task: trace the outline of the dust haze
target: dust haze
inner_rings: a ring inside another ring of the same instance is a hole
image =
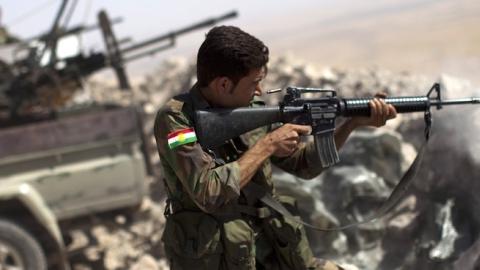
[[[314,63],[326,66],[355,68],[373,66],[393,70],[391,71],[416,73],[429,76],[436,80],[440,74],[447,74],[471,80],[476,86],[480,86],[479,72],[480,68],[480,15],[480,2],[471,0],[449,1],[416,1],[377,1],[370,3],[362,2],[362,6],[356,6],[352,3],[331,11],[322,11],[314,10],[306,11],[302,19],[295,15],[288,24],[276,24],[277,29],[281,25],[281,31],[269,27],[270,34],[265,34],[273,53],[290,53]]]

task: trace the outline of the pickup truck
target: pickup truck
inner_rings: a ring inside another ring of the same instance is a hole
[[[94,110],[58,115],[55,119],[0,129],[0,269],[23,269],[27,270],[62,269],[70,269],[66,250],[65,229],[60,225],[74,219],[108,211],[131,208],[140,204],[146,191],[145,179],[151,170],[147,150],[147,141],[143,131],[139,110],[134,107],[104,107]]]

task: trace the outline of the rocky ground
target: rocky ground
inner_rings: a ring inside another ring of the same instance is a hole
[[[480,130],[480,109],[469,106],[447,108],[438,112],[434,109],[434,133],[417,178],[398,205],[382,219],[350,230],[325,233],[308,231],[316,255],[333,259],[349,269],[476,269],[480,251],[478,240],[480,220],[476,206],[480,203],[478,197],[480,173],[480,144],[476,139]],[[423,140],[423,113],[400,115],[381,130],[363,129],[355,132],[340,153],[341,163],[311,181],[306,181],[279,171],[275,172],[278,188],[281,192],[294,195],[298,198],[303,218],[315,224],[333,226],[362,220],[383,202],[413,160]],[[149,180],[151,192],[139,209],[130,215],[114,214],[109,218],[103,218],[92,228],[72,232],[73,241],[70,247],[74,269],[169,269],[164,259],[160,240],[163,227],[163,189],[156,150],[152,147],[151,154],[158,176]],[[291,85],[336,89],[340,97],[354,97],[369,96],[380,90],[391,96],[425,95],[433,83],[424,77],[405,73],[395,73],[378,69],[343,70],[330,68],[320,68],[288,58],[273,59],[263,89],[272,89]],[[88,82],[85,89],[74,98],[73,103],[106,102],[137,104],[142,107],[145,117],[145,130],[154,144],[152,130],[155,113],[170,97],[188,89],[194,80],[194,66],[185,59],[170,59],[162,64],[131,92],[123,92],[95,81]],[[442,97],[451,98],[475,95],[475,91],[468,82],[442,75],[440,81],[445,91]],[[263,97],[271,104],[276,104],[282,97],[279,93]]]

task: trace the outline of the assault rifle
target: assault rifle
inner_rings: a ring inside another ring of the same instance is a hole
[[[315,146],[323,168],[331,167],[339,161],[334,139],[335,121],[338,116],[350,117],[355,116],[370,116],[370,110],[369,103],[373,98],[338,98],[335,90],[328,90],[313,88],[287,87],[283,101],[278,106],[249,108],[197,110],[195,114],[195,131],[201,145],[208,150],[214,150],[229,140],[256,128],[276,123],[291,123],[307,125],[311,126]],[[436,82],[425,96],[388,97],[383,101],[394,106],[398,113],[425,112],[425,142],[421,147],[416,158],[393,190],[388,198],[372,215],[361,221],[332,227],[321,227],[313,225],[296,218],[280,203],[273,198],[270,193],[261,186],[252,181],[245,187],[252,194],[256,194],[259,200],[285,217],[315,230],[326,231],[331,231],[347,229],[376,220],[392,209],[400,200],[417,173],[424,155],[430,132],[432,118],[430,110],[432,106],[439,109],[447,105],[480,104],[480,98],[468,98],[448,100],[441,100],[440,85]],[[302,98],[303,93],[319,93],[324,95],[316,98]],[[278,92],[282,89],[269,91],[267,93]],[[431,96],[435,91],[436,97]]]
[[[313,88],[287,87],[285,96],[278,106],[269,106],[257,108],[220,109],[198,110],[195,114],[195,131],[201,145],[209,149],[213,149],[225,143],[226,141],[256,128],[276,123],[291,123],[307,125],[311,126],[315,144],[322,166],[326,168],[338,163],[339,159],[334,139],[335,121],[338,116],[350,117],[355,116],[370,116],[370,110],[369,103],[373,98],[341,98],[337,96],[336,91]],[[426,125],[425,135],[428,140],[432,120],[430,110],[432,106],[438,109],[448,105],[480,104],[480,98],[469,98],[446,100],[441,99],[440,85],[436,82],[431,88],[426,96],[389,97],[384,99],[386,103],[394,106],[398,113],[424,112]],[[324,95],[316,98],[302,98],[303,93],[319,93]],[[278,92],[283,89],[276,89],[266,93]],[[436,97],[431,96],[435,91]]]

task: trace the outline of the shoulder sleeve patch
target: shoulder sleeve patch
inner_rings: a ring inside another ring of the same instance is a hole
[[[192,143],[197,141],[197,138],[195,132],[193,128],[185,128],[187,129],[182,129],[174,131],[168,134],[168,145],[170,149],[173,149],[181,145],[187,144],[188,143]]]

